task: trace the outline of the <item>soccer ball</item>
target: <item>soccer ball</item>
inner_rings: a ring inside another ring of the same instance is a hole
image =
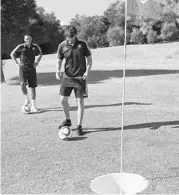
[[[71,131],[70,127],[66,126],[64,126],[59,130],[58,134],[60,139],[64,140],[65,139],[69,139],[67,138],[71,137],[72,129]]]
[[[26,105],[22,106],[21,112],[25,114],[31,113],[30,112],[30,106],[29,105]]]

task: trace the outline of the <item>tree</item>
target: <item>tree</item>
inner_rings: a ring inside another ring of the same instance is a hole
[[[108,29],[110,24],[108,20],[108,19],[103,16],[94,16],[88,17],[84,15],[80,16],[81,15],[77,15],[71,20],[70,24],[75,26],[78,30],[78,37],[85,39],[89,44],[92,48],[100,47],[104,47],[108,45],[108,41],[106,35],[106,33]]]
[[[160,38],[167,41],[171,41],[174,40],[179,39],[179,30],[174,23],[169,23],[165,22],[162,28]]]
[[[137,29],[138,30],[134,30],[131,34],[131,41],[130,39],[131,43],[138,44],[142,44],[143,42],[143,38],[144,38],[143,34],[141,30]]]
[[[2,37],[1,35],[2,41],[2,52],[3,50],[2,56],[4,57],[8,57],[10,52],[12,49],[16,45],[21,42],[23,34],[25,30],[25,28],[28,24],[29,20],[29,16],[34,15],[35,13],[35,6],[36,8],[35,0],[2,0],[1,3],[1,20],[2,24],[1,27]]]
[[[106,11],[104,11],[104,15],[108,20],[110,22],[110,26],[111,28],[117,26],[124,28],[125,20],[125,6],[124,1],[117,1],[113,3],[112,3]]]
[[[37,14],[29,18],[29,24],[27,30],[28,32],[32,34],[34,41],[41,46],[43,53],[46,54],[52,53],[57,50],[58,45],[64,40],[64,32],[61,27],[60,22],[61,21],[57,19],[54,13],[54,12],[49,13],[45,11],[46,10],[42,7],[37,7],[36,10]]]
[[[3,69],[5,63],[2,59],[1,62],[1,83],[4,83],[5,82],[5,78],[4,74]]]
[[[108,31],[107,36],[109,43],[110,46],[116,46],[124,44],[124,29],[119,27],[113,27],[115,28],[110,28]],[[127,43],[129,43],[130,37],[129,38],[129,33],[127,33]]]
[[[179,27],[179,20],[178,22],[179,16],[179,1],[177,0],[159,0],[160,5],[163,7],[163,21],[170,23],[174,23],[175,24],[178,29]]]
[[[147,35],[147,39],[148,43],[153,43],[157,42],[157,31],[151,30],[150,30]]]

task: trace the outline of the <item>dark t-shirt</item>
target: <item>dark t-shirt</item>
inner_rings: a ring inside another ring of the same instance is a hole
[[[20,62],[27,68],[32,68],[33,66],[34,61],[35,63],[35,56],[38,55],[42,54],[42,52],[40,48],[37,44],[32,44],[30,48],[28,47],[24,44],[22,44],[18,45],[14,50],[14,53],[16,57],[20,57]]]
[[[91,52],[89,47],[87,43],[84,41],[80,39],[76,38],[74,45],[69,44],[67,40],[66,40],[59,45],[58,47],[57,54],[57,58],[61,59],[61,60],[65,58],[65,69],[64,71],[66,76],[69,77],[78,77],[83,76],[83,75],[86,71],[86,58],[84,57],[87,57],[91,55]]]

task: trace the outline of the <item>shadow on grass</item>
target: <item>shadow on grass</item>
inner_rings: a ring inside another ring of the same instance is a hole
[[[83,137],[85,136],[81,137],[72,137],[67,139],[66,141],[81,141],[87,139],[87,137]]]
[[[176,126],[174,127],[171,128],[178,128],[179,130],[179,126]]]
[[[163,180],[175,178],[179,178],[179,174],[177,171],[176,175],[166,176],[162,177],[161,175],[161,177],[157,177],[151,178],[150,177],[145,179],[156,181],[154,180]]]
[[[145,123],[133,125],[124,126],[124,130],[141,129],[147,128],[151,130],[155,130],[158,129],[163,126],[168,126],[179,125],[179,121],[165,121],[163,122],[157,122]],[[96,132],[109,131],[114,131],[121,130],[121,127],[106,127],[101,128],[96,128],[84,129],[84,134],[92,133]]]
[[[111,107],[120,106],[123,104],[121,103],[117,103],[115,104],[96,105],[86,105],[85,108],[86,109],[94,108],[99,107],[99,108],[106,107]],[[54,111],[63,111],[63,108],[61,107],[51,107],[47,108],[41,108],[39,113],[42,113]],[[125,105],[152,105],[151,103],[147,103],[131,102],[125,102]],[[75,111],[77,110],[77,106],[72,106],[71,108],[70,106],[70,111]]]
[[[90,73],[88,81],[89,84],[94,84],[99,83],[105,80],[113,78],[122,78],[123,76],[123,70],[92,70]],[[150,76],[155,75],[174,74],[179,74],[179,70],[175,70],[149,69],[127,69],[126,72],[126,77],[133,77]],[[41,86],[59,85],[60,83],[60,81],[56,80],[55,76],[55,72],[50,72],[46,73],[38,73],[38,85]],[[8,82],[9,85],[19,85],[19,78],[17,75],[16,77],[12,77]]]
[[[49,112],[58,111],[63,111],[62,107],[50,107],[52,108],[48,107],[50,108],[41,108],[41,113]]]
[[[117,104],[113,104],[99,105],[87,105],[86,104],[85,109],[96,108],[96,107],[100,108],[109,107],[121,106],[123,104],[121,103],[115,103]],[[124,106],[125,105],[153,105],[150,103],[146,103],[132,102],[125,102]],[[77,110],[77,106],[72,106],[70,109],[70,111],[74,111]]]

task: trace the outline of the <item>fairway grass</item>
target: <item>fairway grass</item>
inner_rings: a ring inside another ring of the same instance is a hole
[[[73,136],[70,141],[60,140],[58,136],[58,125],[65,119],[60,102],[59,94],[60,82],[55,80],[56,60],[56,54],[44,55],[37,70],[38,74],[37,103],[42,112],[38,114],[21,115],[20,110],[24,100],[21,94],[18,78],[18,68],[11,60],[7,60],[4,69],[6,84],[1,84],[1,173],[1,191],[5,194],[93,194],[90,188],[90,182],[95,178],[104,174],[120,172],[120,146],[122,81],[124,62],[122,46],[93,50],[93,67],[88,79],[89,98],[85,100],[85,112],[83,125],[85,134],[81,137],[76,136],[76,103],[74,93],[70,99]],[[179,43],[168,43],[164,44],[144,45],[133,45],[127,46],[126,76],[124,119],[123,172],[140,174],[149,181],[149,185],[143,194],[179,194],[179,152],[178,148],[179,138],[179,51]]]

